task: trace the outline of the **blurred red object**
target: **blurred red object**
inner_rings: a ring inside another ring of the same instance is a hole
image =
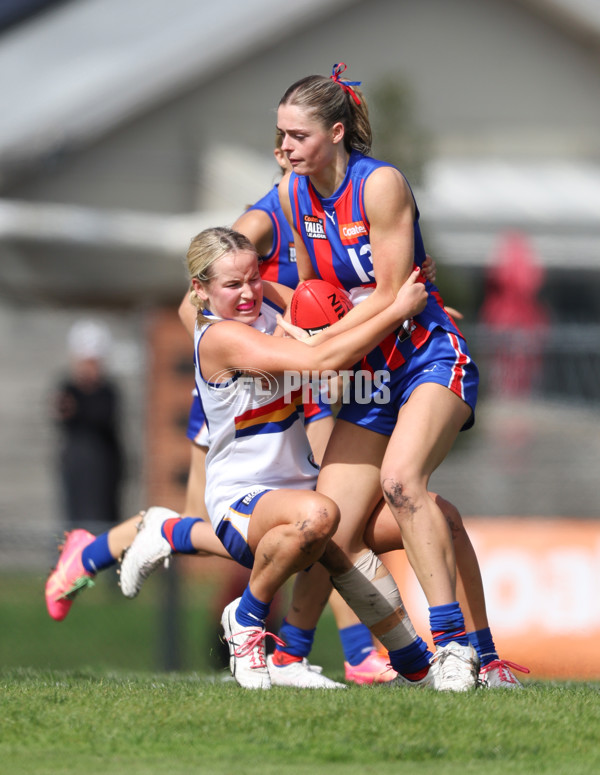
[[[486,293],[480,312],[480,319],[493,335],[493,361],[490,387],[493,393],[514,396],[529,394],[541,372],[544,336],[549,324],[549,316],[545,305],[537,298],[545,280],[545,270],[526,236],[518,232],[508,232],[501,237],[493,262],[488,271],[486,281]]]

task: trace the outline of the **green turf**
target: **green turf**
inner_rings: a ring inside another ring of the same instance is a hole
[[[321,691],[274,689],[269,692],[246,692],[233,683],[211,680],[196,674],[104,673],[98,670],[54,671],[6,670],[0,671],[1,713],[0,760],[3,772],[60,775],[75,773],[232,773],[382,773],[547,773],[568,775],[600,772],[600,688],[583,684],[531,683],[523,692],[479,691],[462,696],[406,689],[354,687],[341,691]]]
[[[161,670],[174,665],[180,669],[205,671],[222,666],[219,620],[223,605],[228,601],[216,583],[180,578],[177,587],[175,614],[169,597],[171,573],[158,572],[148,580],[136,600],[127,600],[121,594],[112,570],[98,576],[95,587],[82,592],[75,601],[67,618],[61,622],[51,620],[46,611],[43,593],[45,576],[32,574],[0,574],[0,665],[7,667],[25,667],[65,669],[93,666],[108,669]],[[342,652],[333,617],[328,611],[319,626],[312,659],[326,669],[340,669]],[[278,605],[279,615],[272,624],[276,629],[288,597],[284,594]]]
[[[100,579],[95,589],[84,592],[65,622],[52,622],[46,615],[42,596],[43,578],[2,575],[0,584],[0,772],[36,775],[210,773],[217,775],[281,775],[389,773],[455,775],[460,773],[578,775],[600,773],[600,684],[529,682],[523,692],[479,691],[460,696],[405,689],[358,687],[333,692],[275,689],[268,692],[244,692],[206,657],[215,642],[215,600],[219,591],[207,584],[181,584],[179,655],[183,670],[168,673],[160,671],[165,620],[162,601],[166,593],[165,575],[151,579],[136,601],[127,601],[115,594],[114,579]],[[323,617],[312,660],[324,664],[332,678],[342,679],[341,652],[331,616]]]

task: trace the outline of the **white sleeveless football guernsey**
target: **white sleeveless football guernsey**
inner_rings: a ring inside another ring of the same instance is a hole
[[[219,325],[219,318],[214,318],[217,322],[203,325],[195,330],[195,343],[196,383],[205,413],[209,432],[209,449],[206,461],[206,505],[214,529],[229,513],[229,506],[240,498],[269,489],[314,489],[318,472],[304,428],[302,413],[302,389],[284,391],[285,386],[283,376],[245,372],[245,363],[239,363],[239,372],[232,378],[222,382],[218,373],[208,380],[203,379],[198,363],[198,346],[209,325]],[[259,317],[252,327],[269,335],[275,330],[277,310],[264,299]]]

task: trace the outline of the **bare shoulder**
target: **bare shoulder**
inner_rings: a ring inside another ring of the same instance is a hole
[[[388,166],[382,166],[373,171],[366,180],[365,185],[365,203],[374,202],[384,197],[384,200],[393,200],[400,204],[404,204],[412,203],[413,198],[409,185],[404,176],[399,170],[394,167]]]
[[[230,320],[218,320],[209,324],[200,341],[200,347],[208,348],[219,346],[231,339],[236,340],[240,337],[245,336],[246,331],[252,328],[241,322]]]
[[[260,255],[267,255],[271,250],[273,238],[273,224],[271,218],[268,213],[263,210],[257,209],[250,209],[241,214],[231,228],[247,237],[253,244]]]
[[[257,229],[261,231],[271,228],[271,219],[266,211],[259,209],[253,209],[249,208],[243,214],[239,216],[233,224],[232,229],[245,235],[251,239],[254,235]]]
[[[226,371],[233,371],[236,364],[242,362],[244,353],[251,349],[247,336],[254,331],[251,327],[239,322],[225,320],[211,323],[203,335],[198,346],[198,352],[202,376],[209,381],[213,381],[212,375]]]

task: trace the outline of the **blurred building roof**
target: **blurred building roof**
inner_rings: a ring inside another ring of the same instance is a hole
[[[174,93],[223,69],[228,69],[281,34],[337,8],[350,4],[353,0],[300,0],[285,4],[277,0],[229,0],[221,3],[205,0],[79,0],[60,5],[52,12],[34,18],[14,29],[0,43],[0,174],[4,166],[13,167],[23,161],[46,155],[54,150],[88,143],[115,126],[170,97]]]
[[[3,0],[0,6],[0,34],[3,34],[12,27],[16,25],[21,24],[32,16],[50,9],[51,6],[56,6],[59,2],[63,2],[66,0]]]
[[[600,34],[600,4],[595,0],[523,0],[524,3],[538,8],[542,13],[554,14],[559,17],[560,22],[568,22],[589,36],[598,38]]]
[[[369,18],[366,0],[298,0],[290,4],[275,0],[228,0],[220,4],[207,0],[66,0],[13,26],[0,37],[0,189],[11,190],[6,181],[18,180],[21,171],[34,169],[49,158],[81,154],[126,123],[142,118],[180,94],[227,73],[234,76],[276,40],[311,39],[322,21],[343,10],[335,29],[355,10],[365,7],[365,25]],[[527,225],[545,262],[560,264],[567,254],[576,266],[596,266],[600,242],[600,165],[586,141],[580,154],[571,152],[580,140],[572,132],[566,154],[557,152],[530,162],[523,154],[510,158],[471,151],[471,155],[443,153],[428,164],[423,191],[417,191],[420,207],[449,263],[483,264],[498,229]],[[240,210],[217,206],[218,212],[140,212],[80,205],[60,192],[53,201],[45,201],[32,184],[24,196],[30,201],[0,200],[0,241],[4,246],[1,281],[5,288],[25,287],[52,261],[51,284],[68,295],[82,246],[90,266],[94,250],[104,251],[96,288],[109,287],[111,279],[126,294],[135,292],[142,259],[148,281],[153,281],[158,293],[179,283],[165,257],[180,258],[190,236],[205,225],[232,222]],[[530,17],[561,35],[577,41],[581,50],[600,52],[600,3],[596,0],[519,0],[506,6],[527,8],[523,39],[531,32]],[[476,113],[486,96],[486,81],[465,94]],[[537,133],[549,124],[538,114],[529,146],[542,145]],[[587,61],[585,90],[600,87]],[[578,61],[561,85],[575,83],[583,65]],[[428,98],[443,105],[447,97],[439,89]],[[230,168],[239,171],[237,159],[226,172],[215,173],[228,182]],[[420,64],[420,71],[437,83],[439,77]],[[367,38],[364,45],[376,51],[377,39]],[[484,25],[485,7],[474,23]],[[552,88],[543,97],[554,105]],[[382,13],[390,13],[389,6],[381,2]],[[91,287],[89,272],[82,281]],[[99,184],[88,175],[88,186]],[[560,89],[555,101],[559,113]],[[422,23],[431,23],[426,12]],[[464,32],[476,34],[477,26]],[[461,149],[473,138],[469,134]]]
[[[223,69],[228,69],[263,46],[293,29],[318,22],[319,17],[344,7],[357,4],[358,0],[297,0],[291,4],[273,0],[228,0],[222,3],[205,0],[82,0],[57,4],[55,10],[36,16],[15,28],[0,41],[0,182],[3,168],[12,167],[24,159],[31,160],[60,148],[82,145],[188,86]],[[520,0],[561,25],[570,24],[600,48],[600,3],[596,0]]]

